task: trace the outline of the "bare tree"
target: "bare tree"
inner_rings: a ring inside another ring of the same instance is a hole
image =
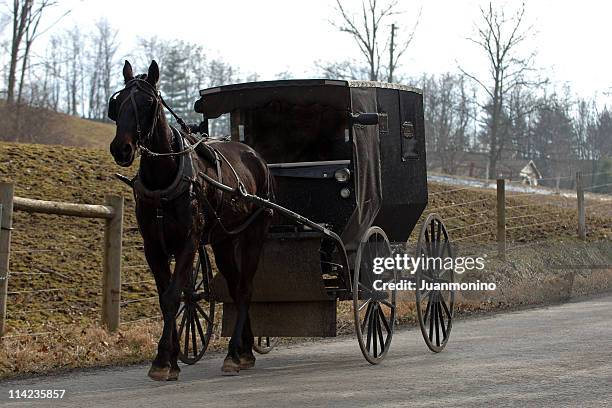
[[[502,126],[505,114],[506,102],[511,92],[519,86],[530,86],[540,82],[530,81],[528,78],[533,71],[534,52],[521,56],[519,48],[530,35],[533,27],[525,27],[525,3],[522,4],[516,13],[508,16],[503,8],[494,8],[490,2],[488,8],[480,8],[480,17],[476,25],[476,33],[474,37],[468,39],[478,46],[486,55],[489,67],[490,77],[485,79],[481,79],[460,67],[460,70],[482,88],[487,95],[488,99],[487,103],[483,105],[487,118],[485,122],[485,140],[488,152],[488,178],[496,177],[496,168],[507,141],[507,133],[503,132]]]
[[[558,97],[555,93],[551,95],[541,98],[535,115],[532,133],[534,152],[536,157],[543,159],[544,164],[540,169],[545,171],[550,175],[557,177],[557,181],[568,168],[573,158],[577,157],[576,150],[574,149],[576,137],[574,127],[570,115],[571,104],[569,100]]]
[[[341,0],[336,0],[337,10],[340,17],[338,22],[331,23],[341,31],[351,35],[359,48],[360,52],[365,59],[369,73],[369,80],[378,81],[381,76],[381,68],[385,67],[380,63],[383,55],[388,46],[390,53],[389,63],[386,67],[388,81],[392,81],[400,59],[408,48],[413,39],[420,16],[420,12],[412,29],[401,39],[396,37],[397,26],[388,20],[401,13],[398,10],[398,0],[381,1],[377,0],[362,0],[360,12],[354,13],[346,8]],[[381,38],[385,27],[391,27],[387,35],[388,40],[381,44]]]
[[[34,41],[56,23],[59,19],[45,29],[40,29],[41,20],[47,9],[58,4],[58,0],[14,0],[10,12],[12,23],[12,31],[7,93],[7,102],[12,103],[15,99],[15,90],[17,86],[17,67],[20,61],[21,65],[20,81],[18,87],[18,102],[20,102],[25,74],[28,64],[28,60],[31,48]],[[66,15],[70,11],[66,11],[60,18]]]
[[[89,86],[88,97],[89,101],[88,116],[93,119],[98,119],[102,120],[106,118],[106,105],[108,100],[113,92],[114,70],[117,65],[115,60],[119,44],[117,37],[119,33],[104,17],[96,22],[95,29],[90,37],[91,49],[93,50],[88,57]]]
[[[339,62],[327,62],[319,61],[315,62],[316,68],[320,71],[320,75],[324,78],[331,79],[337,79],[368,80],[370,77],[368,68],[353,60],[347,60]]]
[[[444,173],[455,174],[469,147],[470,133],[474,119],[474,106],[473,90],[468,87],[463,76],[449,74],[445,74],[438,77],[433,76],[425,77],[423,81],[425,127],[427,136],[427,150],[435,153],[432,158],[432,162],[440,166]]]
[[[77,25],[71,29],[65,31],[66,44],[64,49],[65,57],[65,80],[67,107],[67,113],[74,115],[78,115],[78,104],[82,100],[81,87],[83,80],[83,54],[85,45],[82,34]]]

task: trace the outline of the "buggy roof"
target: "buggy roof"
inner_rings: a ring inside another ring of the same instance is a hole
[[[324,79],[299,79],[295,80],[285,80],[250,82],[208,88],[199,91],[200,99],[196,101],[194,108],[196,112],[204,114],[208,118],[214,118],[237,109],[247,109],[259,106],[268,102],[273,99],[280,98],[298,104],[322,103],[338,109],[348,109],[347,102],[351,88],[384,88],[419,93],[423,92],[417,88],[400,84],[371,81],[337,80]]]

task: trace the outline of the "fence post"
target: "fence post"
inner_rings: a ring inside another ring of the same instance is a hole
[[[582,174],[579,170],[576,174],[576,186],[577,198],[578,220],[578,235],[581,240],[586,240],[586,219],[584,197],[583,182],[582,178]]]
[[[502,260],[505,260],[506,250],[506,229],[505,206],[505,179],[497,179],[497,202],[496,206],[497,210],[497,233],[498,255]]]
[[[123,214],[124,201],[122,196],[107,195],[105,198],[105,204],[114,208],[114,217],[105,220],[105,225],[104,242],[105,240],[104,252],[102,318],[102,323],[106,326],[109,331],[115,331],[119,328],[120,316],[121,282],[122,234]]]
[[[9,274],[9,264],[10,246],[12,221],[14,185],[11,183],[0,183],[0,202],[1,206],[0,211],[0,338],[5,334],[5,324],[7,304],[7,293]]]

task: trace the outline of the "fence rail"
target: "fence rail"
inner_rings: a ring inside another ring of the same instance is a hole
[[[11,238],[13,211],[22,211],[30,213],[39,213],[73,217],[98,218],[105,220],[104,235],[102,289],[102,304],[101,319],[103,324],[111,331],[117,330],[119,326],[121,301],[121,267],[123,212],[123,197],[111,195],[106,195],[104,205],[80,204],[33,199],[14,196],[14,185],[10,183],[0,183],[0,217],[1,221],[0,238],[0,338],[5,334],[7,301],[9,296],[30,293],[48,293],[77,290],[81,287],[52,288],[8,291],[10,246]],[[53,251],[49,249],[33,249],[19,252]],[[57,274],[53,271],[43,271],[36,274]],[[30,272],[21,272],[21,274],[35,274]],[[66,278],[62,273],[57,275]]]

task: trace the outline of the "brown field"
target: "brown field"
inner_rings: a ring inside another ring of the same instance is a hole
[[[133,212],[134,202],[130,191],[112,175],[120,170],[132,176],[136,169],[120,169],[105,150],[39,145],[0,143],[0,180],[14,182],[17,196],[32,198],[87,203],[103,203],[105,193],[122,194],[126,200],[126,217],[124,226],[123,285],[121,318],[124,323],[119,334],[107,334],[99,330],[103,221],[15,212],[10,267],[7,340],[0,347],[0,377],[25,372],[38,372],[61,367],[115,364],[149,359],[155,348],[159,324],[140,320],[158,315],[155,286],[145,264]],[[509,194],[507,198],[508,244],[510,248],[538,241],[575,240],[577,220],[574,199],[550,196]],[[431,183],[429,208],[439,213],[446,219],[452,238],[479,245],[493,242],[495,235],[495,194],[493,190],[470,189]],[[609,240],[612,236],[612,202],[606,205],[596,201],[589,201],[589,205],[598,205],[597,211],[587,212],[588,240]],[[339,306],[341,329],[351,330],[350,305],[346,303]],[[406,304],[401,311],[403,321],[414,321],[413,308]],[[29,333],[42,333],[37,336],[23,336]],[[221,343],[217,341],[212,347],[218,347]]]

